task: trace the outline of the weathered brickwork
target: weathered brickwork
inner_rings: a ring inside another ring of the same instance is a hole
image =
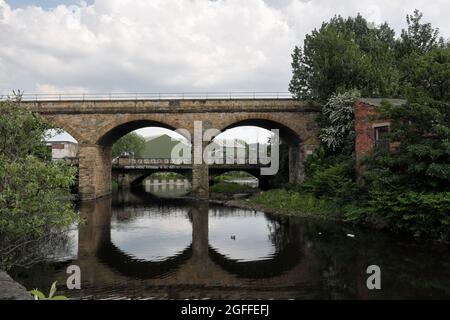
[[[80,144],[79,161],[80,174],[79,189],[81,199],[94,199],[111,193],[111,146],[119,138],[130,131],[149,126],[157,126],[173,129],[185,128],[193,137],[195,121],[202,121],[203,130],[214,128],[222,131],[233,127],[245,125],[254,125],[268,129],[279,129],[281,138],[290,146],[290,182],[299,182],[303,181],[303,160],[318,146],[316,118],[318,111],[317,106],[290,99],[264,100],[204,100],[104,101],[68,101],[22,102],[22,105],[41,114],[56,126],[68,131]],[[206,200],[209,194],[208,179],[208,169],[206,164],[193,166],[193,195]]]
[[[357,161],[359,162],[361,158],[365,155],[369,153],[373,150],[374,142],[373,122],[372,118],[378,115],[375,109],[376,107],[372,105],[363,102],[358,99],[355,104],[355,129],[356,133],[355,150]]]
[[[361,160],[373,151],[375,146],[375,128],[379,126],[390,126],[389,120],[383,119],[379,119],[379,113],[377,110],[383,101],[388,102],[395,106],[401,105],[405,103],[405,100],[397,99],[358,99],[355,103],[354,111],[355,113],[355,129],[356,133],[355,144],[355,151],[357,164],[356,169],[359,177],[364,169]],[[389,141],[388,146],[389,150],[395,149],[395,143]]]

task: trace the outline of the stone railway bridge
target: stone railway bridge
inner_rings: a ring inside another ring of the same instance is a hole
[[[183,128],[194,138],[194,122],[201,121],[203,133],[209,129],[216,129],[222,132],[228,129],[241,126],[256,126],[270,130],[279,129],[281,140],[289,145],[289,182],[302,182],[304,177],[303,160],[318,146],[317,129],[315,118],[319,110],[316,105],[291,99],[171,99],[161,100],[155,99],[83,100],[54,100],[44,101],[22,101],[21,105],[41,115],[55,126],[66,131],[79,142],[79,195],[81,200],[91,200],[111,194],[112,144],[124,135],[139,128],[154,126],[175,130]],[[192,195],[199,199],[207,199],[209,195],[209,174],[208,163],[192,164]],[[202,146],[192,148],[193,153],[200,152],[210,141],[204,141]]]

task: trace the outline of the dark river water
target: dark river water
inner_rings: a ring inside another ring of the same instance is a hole
[[[47,262],[38,264],[27,270],[13,269],[12,276],[27,288],[38,288],[46,292],[53,281],[58,280],[58,292],[71,298],[106,299],[184,299],[188,298],[237,299],[391,299],[422,298],[427,299],[450,298],[450,247],[440,244],[415,242],[414,240],[351,225],[295,218],[281,218],[260,212],[178,200],[160,199],[164,196],[179,196],[185,182],[179,181],[171,186],[147,185],[140,191],[116,193],[113,197],[80,204],[78,210],[87,223],[70,232],[68,242],[63,248],[54,252]],[[81,271],[81,290],[66,289],[67,266],[78,265]],[[366,271],[369,265],[378,265],[381,270],[381,290],[368,290],[366,283],[369,276]]]

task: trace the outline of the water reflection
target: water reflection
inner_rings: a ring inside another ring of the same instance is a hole
[[[159,198],[172,198],[181,197],[186,195],[190,192],[191,188],[190,183],[188,179],[176,179],[178,180],[170,179],[164,179],[160,180],[156,179],[146,179],[143,183],[144,190],[148,193],[153,195]]]
[[[13,276],[28,288],[46,288],[54,281],[64,284],[67,278],[66,267],[73,264],[80,266],[82,273],[82,290],[64,292],[71,297],[189,298],[257,299],[324,298],[425,298],[450,297],[450,258],[448,246],[427,244],[423,246],[417,243],[370,230],[355,229],[353,226],[289,218],[276,218],[260,212],[212,206],[205,202],[191,203],[180,200],[157,200],[142,193],[129,193],[80,204],[80,215],[87,221],[79,229],[74,239],[78,239],[78,245],[50,261],[37,265],[29,270],[14,270]],[[366,287],[366,267],[372,264],[379,264],[383,274],[381,291],[369,291]],[[357,234],[356,238],[345,237],[347,233]]]

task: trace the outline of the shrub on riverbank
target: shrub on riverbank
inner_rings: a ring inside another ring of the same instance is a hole
[[[0,146],[0,268],[6,270],[16,265],[27,266],[45,256],[47,249],[53,251],[55,245],[63,245],[63,233],[77,220],[77,216],[73,209],[70,188],[74,181],[75,173],[74,169],[61,163],[53,163],[43,151],[47,150],[43,140],[51,126],[37,115],[20,106],[19,101],[2,101],[0,105],[0,135],[2,139]]]

